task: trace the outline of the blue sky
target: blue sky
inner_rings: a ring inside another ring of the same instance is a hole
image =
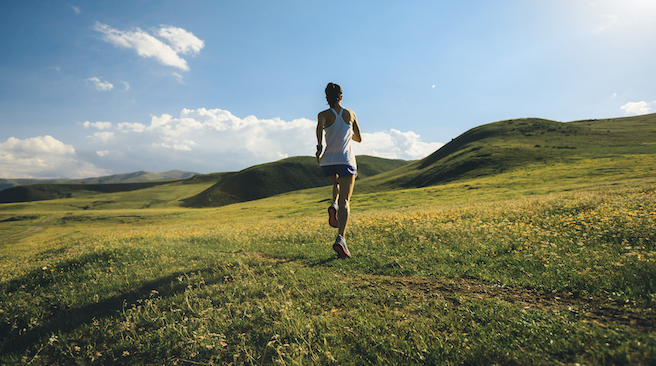
[[[167,1],[32,0],[0,2],[0,178],[86,177],[146,170],[158,172],[177,169],[203,173],[233,171],[286,157],[314,154],[316,114],[326,108],[323,89],[329,81],[344,87],[343,105],[357,113],[364,141],[356,146],[356,153],[403,159],[421,159],[464,132],[479,125],[506,119],[536,117],[565,122],[584,119],[620,117],[649,113],[656,107],[656,48],[656,1],[647,0],[426,1]]]

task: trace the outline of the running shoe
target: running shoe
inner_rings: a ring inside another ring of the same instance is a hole
[[[342,235],[338,235],[334,244],[333,245],[333,249],[337,252],[338,258],[349,258],[352,256],[351,255],[347,247],[346,241]]]
[[[335,202],[328,208],[329,218],[329,225],[335,228],[339,227],[338,226],[338,206]]]

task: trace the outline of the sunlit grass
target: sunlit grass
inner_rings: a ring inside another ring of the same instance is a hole
[[[653,329],[656,268],[656,185],[648,179],[616,185],[579,185],[559,194],[522,196],[478,182],[475,191],[457,185],[355,196],[347,238],[353,259],[337,261],[331,247],[335,232],[325,222],[326,190],[311,190],[214,209],[83,210],[73,211],[4,211],[0,229],[5,240],[0,252],[0,345],[0,360],[6,364],[100,363],[147,364],[306,363],[551,364],[651,364],[656,360],[656,334]],[[477,192],[468,202],[458,192]]]

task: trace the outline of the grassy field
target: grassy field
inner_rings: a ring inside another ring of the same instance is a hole
[[[0,286],[0,364],[23,364],[327,364],[653,364],[656,360],[655,304],[656,179],[652,177],[587,183],[580,179],[558,186],[540,186],[539,179],[528,180],[521,172],[491,180],[481,179],[440,187],[356,195],[348,238],[353,259],[337,261],[331,248],[334,231],[328,227],[324,214],[329,188],[319,188],[213,209],[164,208],[60,211],[62,201],[2,205],[0,216]],[[523,189],[512,193],[503,186],[517,184],[517,176],[524,176]],[[68,199],[73,207],[86,203],[83,197]]]
[[[646,142],[627,143],[622,129],[607,121],[593,124],[593,133],[606,134],[597,147],[590,143],[578,149],[548,148],[550,158],[497,164],[493,170],[463,170],[461,155],[478,154],[481,159],[501,159],[481,154],[475,138],[460,140],[460,149],[429,158],[436,161],[419,170],[422,162],[357,181],[347,239],[353,258],[339,261],[331,247],[336,232],[326,222],[331,187],[318,187],[220,207],[194,209],[182,207],[181,202],[208,190],[220,178],[209,176],[127,192],[73,192],[68,199],[0,204],[0,364],[150,364],[154,365],[269,364],[608,365],[656,365],[656,156]],[[543,139],[550,133],[584,139],[573,131],[589,127],[587,121],[565,126],[539,121],[529,127],[516,121],[492,126],[502,132],[488,142],[501,146],[505,138],[508,152],[548,149],[543,143],[512,141],[510,132]],[[445,168],[442,172],[459,170],[461,177],[423,188],[404,188],[402,184],[427,178],[427,171]],[[611,150],[602,147],[611,137],[617,139]],[[643,119],[631,119],[631,128],[646,123]],[[386,185],[394,190],[376,189]]]

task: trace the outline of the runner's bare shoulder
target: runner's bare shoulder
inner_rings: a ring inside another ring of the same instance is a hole
[[[318,121],[320,122],[324,121],[323,126],[325,128],[331,125],[335,122],[335,115],[328,109],[323,111],[318,114]]]
[[[344,108],[344,112],[342,116],[344,121],[352,125],[357,119],[355,112],[352,111],[352,110]]]

